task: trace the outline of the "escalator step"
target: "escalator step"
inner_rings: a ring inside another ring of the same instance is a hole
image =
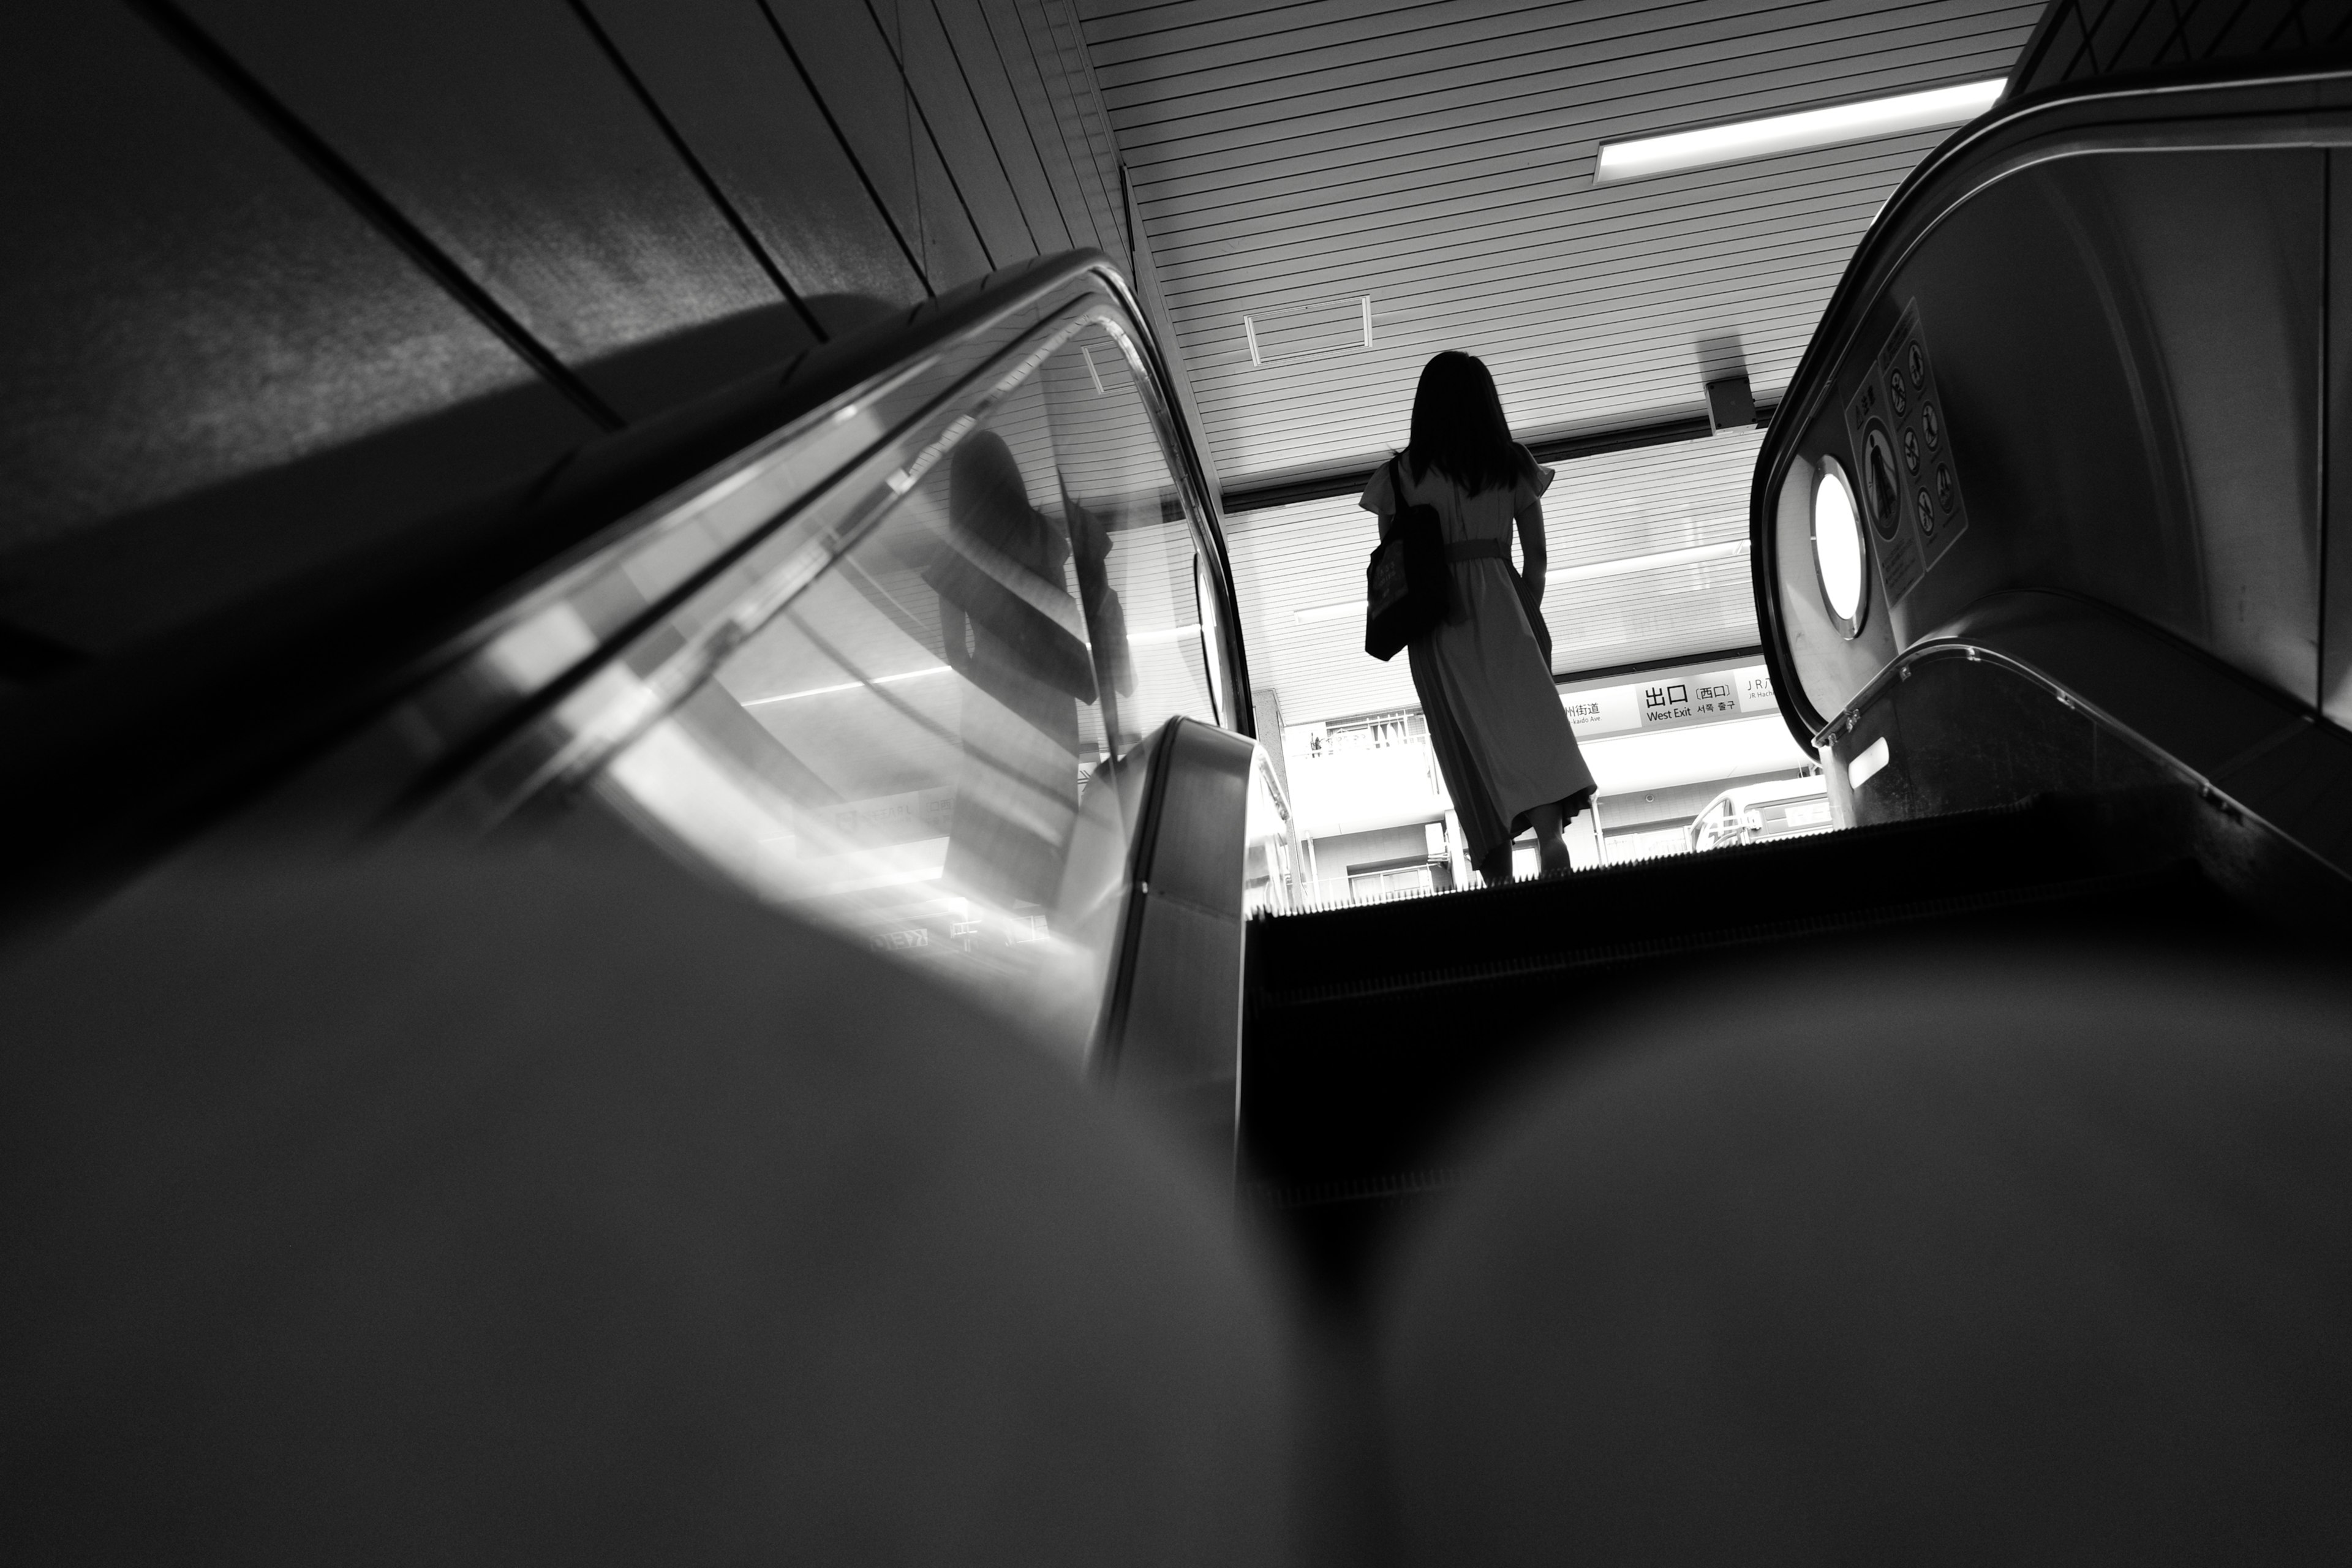
[[[1270,918],[1252,931],[1254,968],[1273,991],[1340,983],[1403,965],[1418,972],[1553,955],[1566,948],[1631,942],[1697,941],[1703,928],[1820,919],[1849,922],[1863,912],[2078,880],[2121,869],[2085,827],[2085,803],[2042,801],[2000,810],[1898,823],[1583,871],[1562,878],[1428,898]]]
[[[1696,924],[1693,929],[1646,938],[1580,945],[1565,944],[1523,956],[1427,968],[1400,968],[1386,963],[1344,978],[1286,987],[1273,977],[1251,1000],[1262,1018],[1280,1009],[1392,997],[1408,993],[1480,986],[1579,971],[1640,964],[1801,938],[1831,935],[1986,912],[2162,894],[2177,888],[2184,866],[1853,907],[1841,910],[1734,924]]]

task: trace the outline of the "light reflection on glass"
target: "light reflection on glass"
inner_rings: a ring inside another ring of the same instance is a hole
[[[1265,749],[1260,747],[1255,758],[1247,797],[1244,886],[1245,916],[1288,912],[1302,906],[1303,885],[1298,836],[1294,819]]]
[[[987,415],[921,465],[884,520],[732,654],[701,689],[606,766],[604,793],[763,895],[966,985],[1076,1061],[1096,1036],[1126,886],[1142,743],[1175,715],[1217,721],[1209,644],[1216,630],[1195,528],[1169,470],[1127,353],[1100,325],[1089,325],[1044,360]],[[1249,852],[1252,906],[1282,907],[1292,875],[1284,815],[1270,781],[1251,793],[1252,826],[1273,825]]]

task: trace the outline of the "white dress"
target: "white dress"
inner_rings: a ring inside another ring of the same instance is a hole
[[[1456,600],[1445,621],[1409,645],[1412,676],[1473,863],[1481,863],[1524,827],[1529,808],[1563,801],[1594,787],[1526,613],[1507,559],[1517,512],[1535,502],[1552,481],[1552,471],[1528,463],[1533,478],[1470,496],[1434,468],[1415,480],[1409,459],[1394,467],[1405,481],[1402,503],[1433,506],[1448,544],[1489,541],[1501,545],[1505,557],[1458,561],[1452,567]],[[1378,471],[1359,503],[1386,521],[1400,506],[1386,464]]]

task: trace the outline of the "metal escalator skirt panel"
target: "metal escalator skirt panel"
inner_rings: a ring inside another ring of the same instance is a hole
[[[1245,882],[1270,846],[1255,840],[1249,799],[1269,769],[1263,751],[1244,737],[1181,718],[1171,720],[1153,746],[1134,858],[1138,876],[1104,1017],[1096,1069],[1118,1099],[1149,1106],[1162,1121],[1185,1130],[1196,1144],[1216,1146],[1230,1158],[1237,1127],[1240,1078]]]

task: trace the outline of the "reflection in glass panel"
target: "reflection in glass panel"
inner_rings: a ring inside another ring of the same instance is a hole
[[[1045,365],[1041,377],[1059,467],[1057,500],[1069,526],[1082,595],[1106,649],[1105,670],[1112,693],[1104,709],[1119,755],[1178,713],[1218,721],[1195,587],[1197,536],[1163,457],[1123,346],[1106,329],[1095,324]]]
[[[965,983],[1075,1057],[1093,1039],[1118,932],[1141,758],[1129,755],[1173,715],[1216,720],[1196,578],[1197,539],[1119,340],[1089,324],[1010,393],[866,534],[736,651],[698,692],[608,764],[604,788],[764,894]]]
[[[1244,916],[1290,912],[1301,907],[1304,889],[1299,834],[1267,752],[1260,746],[1254,760],[1247,798],[1244,861]]]

